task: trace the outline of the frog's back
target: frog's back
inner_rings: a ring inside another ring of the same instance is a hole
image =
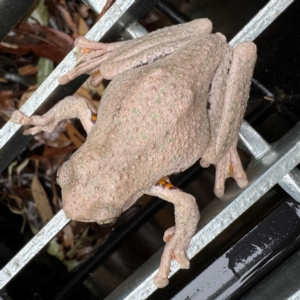
[[[142,186],[152,185],[156,181],[162,177],[185,169],[198,160],[206,148],[209,140],[209,127],[206,109],[210,81],[215,70],[212,70],[210,75],[198,74],[202,84],[198,90],[193,89],[194,85],[185,77],[186,75],[178,65],[178,61],[174,65],[171,56],[152,64],[128,71],[116,77],[109,85],[100,104],[97,122],[90,134],[88,139],[99,141],[97,150],[102,156],[111,151],[110,161],[115,160],[115,168],[128,168],[129,175],[136,176],[142,179]]]

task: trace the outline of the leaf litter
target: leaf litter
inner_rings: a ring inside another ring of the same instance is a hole
[[[97,17],[86,5],[79,1],[65,0],[40,0],[34,10],[28,13],[7,36],[0,44],[0,128],[8,121],[13,111],[21,107],[73,47],[74,41],[78,36],[86,34],[90,27],[96,21]],[[52,133],[43,132],[36,135],[29,144],[0,176],[0,205],[6,205],[12,213],[22,215],[23,221],[20,231],[23,232],[26,224],[35,235],[62,207],[60,189],[55,180],[57,170],[85,140],[85,133],[80,123],[74,119],[62,123],[56,131]],[[72,221],[49,243],[47,252],[62,261],[70,272],[91,257],[107,238],[113,229],[100,227],[95,223],[83,223]],[[80,89],[75,93],[86,98],[97,106],[104,90],[104,84],[97,88],[91,88],[88,79]],[[108,1],[101,15],[112,5],[114,1]],[[11,73],[15,76],[6,76]]]

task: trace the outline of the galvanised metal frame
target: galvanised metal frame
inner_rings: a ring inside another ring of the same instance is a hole
[[[225,196],[212,202],[202,213],[199,231],[194,237],[188,250],[189,259],[194,256],[209,243],[220,234],[235,220],[277,183],[295,199],[300,203],[300,173],[296,167],[300,162],[300,142],[299,138],[300,122],[272,147],[244,120],[240,132],[240,140],[253,158],[247,170],[249,185],[242,191],[232,187],[227,191]],[[145,34],[146,30],[135,21],[141,16],[143,9],[150,10],[158,1],[152,1],[117,0],[114,4],[85,37],[98,41],[112,28],[121,28],[125,26],[125,35],[133,38]],[[53,218],[0,272],[0,290],[65,226],[70,221],[61,209]],[[106,299],[145,299],[156,290],[152,280],[157,271],[162,250],[161,249],[113,292]],[[21,107],[21,111],[28,115],[45,110],[45,103],[50,106],[57,102],[57,93],[60,97],[64,93],[59,89],[57,80],[59,76],[74,67],[76,63],[73,49],[25,104]],[[233,47],[244,40],[253,40],[267,27],[291,4],[294,0],[271,0],[236,36],[230,43]],[[10,157],[15,156],[28,141],[21,136],[20,126],[9,121],[0,132],[0,172],[4,169],[9,162],[3,159],[6,153],[10,150]],[[102,0],[84,0],[90,7],[100,12],[106,1]],[[70,94],[76,90],[83,80],[82,78],[66,87],[65,95]],[[170,277],[180,269],[176,263],[172,263]]]

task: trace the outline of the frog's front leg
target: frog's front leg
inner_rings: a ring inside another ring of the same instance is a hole
[[[70,96],[65,98],[59,102],[51,109],[48,112],[41,116],[36,115],[29,117],[25,115],[20,111],[18,110],[14,112],[11,118],[12,122],[23,125],[34,125],[34,126],[24,131],[25,135],[31,134],[33,135],[38,133],[42,131],[52,132],[56,129],[60,122],[66,119],[73,118],[79,118],[83,126],[88,134],[94,124],[93,115],[96,115],[96,110],[93,105],[83,98],[76,96]]]
[[[188,269],[190,264],[186,252],[190,243],[190,241],[196,230],[200,215],[198,207],[194,197],[173,186],[167,178],[161,180],[154,186],[150,189],[149,194],[163,199],[174,204],[175,210],[175,226],[168,229],[164,235],[164,240],[166,244],[161,260],[158,272],[154,279],[154,282],[157,287],[162,288],[166,286],[169,282],[168,277],[170,270],[171,259],[175,259],[180,264],[181,269]]]

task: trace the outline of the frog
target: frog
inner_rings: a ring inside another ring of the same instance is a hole
[[[100,225],[112,225],[120,214],[128,209],[144,194],[158,197],[174,205],[175,225],[166,230],[163,238],[166,243],[161,259],[158,271],[153,280],[158,289],[168,285],[170,268],[172,259],[177,261],[182,269],[188,269],[190,265],[187,251],[200,219],[200,214],[195,197],[174,186],[170,180],[170,176],[185,170],[198,161],[204,169],[214,164],[216,171],[214,192],[217,197],[223,197],[225,180],[229,177],[233,177],[240,188],[247,187],[248,181],[237,150],[238,134],[244,114],[249,94],[250,85],[256,59],[256,45],[250,41],[242,42],[233,48],[228,44],[224,35],[220,33],[212,33],[212,22],[208,19],[197,19],[187,23],[166,27],[135,39],[109,43],[91,41],[81,36],[74,42],[77,49],[77,65],[58,79],[60,84],[66,84],[81,74],[91,74],[91,85],[98,86],[105,79],[110,81],[102,97],[97,110],[87,99],[75,95],[64,98],[42,116],[27,116],[18,110],[13,113],[11,120],[15,123],[34,126],[25,130],[24,134],[36,134],[41,131],[52,132],[64,119],[79,118],[87,134],[86,140],[59,169],[57,173],[57,182],[61,188],[63,208],[66,215],[73,220],[85,222],[96,222]]]

